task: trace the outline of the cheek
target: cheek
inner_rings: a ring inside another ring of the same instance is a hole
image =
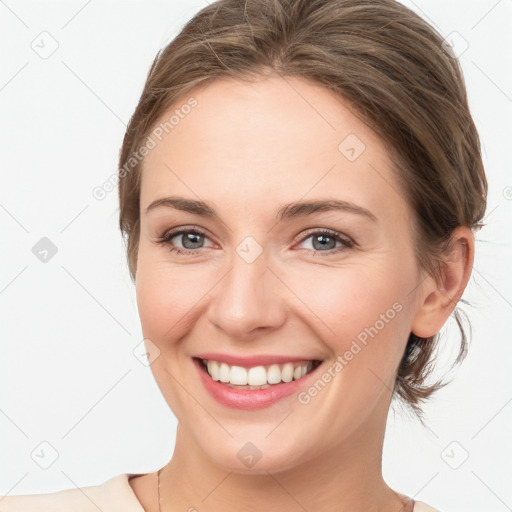
[[[142,246],[139,250],[136,289],[137,303],[144,336],[151,339],[156,343],[163,339],[166,333],[175,326],[179,328],[179,319],[186,314],[187,293],[190,293],[190,287],[184,287],[179,272],[170,272],[155,256],[155,251]]]
[[[139,251],[136,290],[137,303],[144,336],[154,340],[155,344],[171,343],[183,337],[195,322],[202,309],[201,304],[206,298],[206,292],[214,286],[217,274],[212,275],[207,269],[192,265],[170,265],[165,252],[142,246]]]
[[[322,340],[329,348],[333,357],[342,356],[351,368],[372,368],[383,373],[383,378],[393,372],[400,359],[409,335],[412,311],[412,296],[410,286],[414,272],[414,267],[403,260],[400,265],[392,262],[387,258],[380,262],[374,261],[367,265],[347,266],[339,269],[327,268],[308,278],[306,272],[294,277],[294,290],[304,301],[315,318],[309,313],[309,318],[319,326],[317,332],[323,332]]]
[[[410,286],[411,279],[405,275],[407,270],[394,268],[390,265],[360,266],[353,265],[340,268],[327,268],[309,275],[306,271],[290,277],[294,284],[294,290],[297,296],[302,299],[326,326],[337,335],[350,333],[355,336],[358,331],[375,323],[390,310],[387,316],[395,319],[397,306],[393,309],[393,305],[397,302],[404,306]]]

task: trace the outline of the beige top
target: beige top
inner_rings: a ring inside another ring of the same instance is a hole
[[[146,512],[130,486],[129,479],[139,475],[131,474],[121,474],[111,478],[99,485],[64,490],[52,493],[42,494],[0,496],[0,512],[96,512],[100,511],[105,512]],[[435,509],[421,502],[415,501],[414,512],[440,512]]]

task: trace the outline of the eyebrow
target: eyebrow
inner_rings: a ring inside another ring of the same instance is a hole
[[[312,215],[322,212],[335,211],[343,211],[364,216],[375,222],[377,221],[377,217],[367,209],[353,203],[344,200],[332,199],[314,200],[293,202],[281,206],[276,213],[276,217],[278,221]],[[154,201],[146,208],[145,213],[160,207],[167,207],[208,218],[218,217],[215,209],[208,203],[204,201],[189,199],[178,196],[171,196],[158,199]]]

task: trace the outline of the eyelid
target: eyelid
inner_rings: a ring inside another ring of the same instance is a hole
[[[349,236],[335,230],[326,228],[311,228],[301,233],[294,238],[293,243],[300,242],[308,238],[314,234],[324,234],[338,239],[342,241],[347,244],[353,245],[357,245],[355,241]]]
[[[335,230],[326,228],[310,228],[297,235],[293,240],[293,244],[296,245],[308,239],[313,235],[324,235],[334,239],[342,244],[342,246],[324,251],[318,251],[311,249],[303,249],[303,250],[316,256],[324,254],[326,256],[332,255],[342,250],[350,249],[358,244],[349,236]],[[206,231],[194,225],[186,225],[170,229],[165,232],[153,242],[157,245],[172,245],[171,251],[177,251],[178,253],[195,254],[199,254],[201,249],[207,249],[212,247],[202,247],[195,249],[191,249],[176,247],[169,242],[175,237],[187,233],[193,233],[198,234],[209,240],[215,244],[208,235]]]
[[[202,235],[207,235],[206,231],[194,225],[186,225],[182,226],[176,227],[165,231],[159,238],[167,238],[174,235],[179,234],[184,231],[189,232],[196,232]]]
[[[194,225],[184,225],[186,226],[181,226],[167,230],[161,235],[156,239],[155,244],[161,244],[166,243],[176,236],[186,233],[195,233],[203,236],[209,240],[213,243],[215,243],[208,234],[205,230]],[[192,251],[197,252],[197,249]],[[187,250],[186,248],[181,250]]]

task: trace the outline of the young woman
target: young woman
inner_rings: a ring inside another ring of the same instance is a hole
[[[206,6],[156,58],[122,144],[119,169],[120,227],[126,237],[129,267],[136,286],[138,306],[149,361],[160,390],[178,420],[175,450],[169,463],[155,473],[119,475],[98,486],[33,496],[7,496],[0,501],[1,511],[86,510],[150,512],[267,510],[423,512],[432,508],[390,488],[382,478],[381,463],[386,420],[391,400],[395,395],[420,415],[421,405],[442,383],[426,383],[439,330],[455,310],[470,276],[474,254],[474,233],[484,216],[487,188],[476,129],[470,114],[460,67],[440,36],[422,19],[394,0],[222,0]],[[466,348],[463,332],[460,359]]]

